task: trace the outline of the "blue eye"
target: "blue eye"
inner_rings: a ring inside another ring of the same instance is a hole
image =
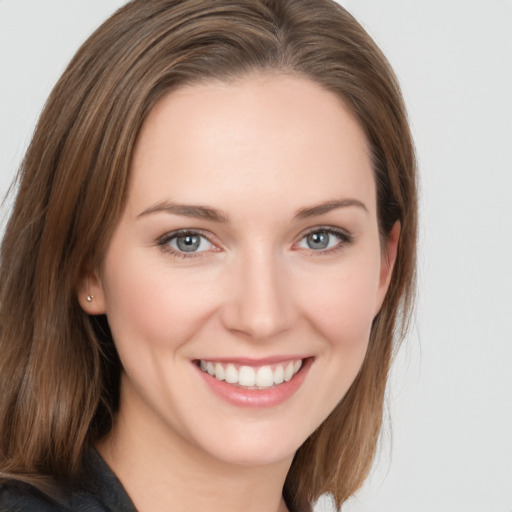
[[[298,246],[301,248],[319,252],[326,251],[337,248],[351,241],[351,239],[348,234],[330,229],[318,229],[307,234],[300,240]]]
[[[203,235],[196,232],[184,232],[180,232],[165,236],[158,244],[165,250],[180,256],[195,255],[195,254],[211,250],[215,246]]]

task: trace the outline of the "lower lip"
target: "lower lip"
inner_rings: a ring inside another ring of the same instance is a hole
[[[240,407],[251,407],[268,408],[276,406],[284,402],[294,395],[296,391],[300,388],[313,361],[313,357],[303,360],[303,365],[297,374],[295,374],[291,380],[271,388],[258,390],[241,388],[219,380],[200,369],[194,362],[194,364],[201,376],[212,391],[230,404]]]

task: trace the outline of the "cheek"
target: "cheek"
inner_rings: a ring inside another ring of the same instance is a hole
[[[114,339],[119,347],[128,343],[133,347],[132,340],[147,347],[163,345],[177,346],[188,340],[199,324],[203,323],[214,308],[212,297],[216,296],[209,289],[215,284],[205,279],[204,275],[200,277],[191,272],[171,272],[165,258],[158,254],[157,262],[146,261],[135,254],[122,259],[118,258],[110,262],[105,280],[105,293],[107,305],[107,314]]]
[[[308,293],[303,295],[304,305],[302,309],[306,311],[310,321],[334,349],[342,349],[348,352],[352,350],[359,352],[366,349],[375,312],[376,302],[378,298],[378,287],[379,265],[374,261],[363,264],[346,265],[337,269],[332,269],[311,280],[308,286]]]

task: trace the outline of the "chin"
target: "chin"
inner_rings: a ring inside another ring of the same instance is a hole
[[[221,436],[210,437],[202,442],[198,447],[201,451],[209,453],[212,457],[227,464],[237,466],[266,466],[286,462],[290,464],[297,450],[307,438],[307,433],[300,437],[296,431],[292,438],[288,428],[285,433],[282,429],[277,428],[259,427],[253,424],[252,427],[242,428],[236,431],[232,429]]]

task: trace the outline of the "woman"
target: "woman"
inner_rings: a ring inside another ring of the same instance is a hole
[[[77,53],[49,98],[21,168],[18,195],[2,246],[0,284],[0,389],[0,465],[2,510],[266,510],[310,510],[318,496],[330,492],[339,506],[358,489],[369,471],[381,423],[384,390],[396,335],[404,334],[412,298],[415,259],[416,205],[414,152],[398,85],[384,57],[362,28],[343,8],[328,0],[183,0],[134,0],[108,19]]]

